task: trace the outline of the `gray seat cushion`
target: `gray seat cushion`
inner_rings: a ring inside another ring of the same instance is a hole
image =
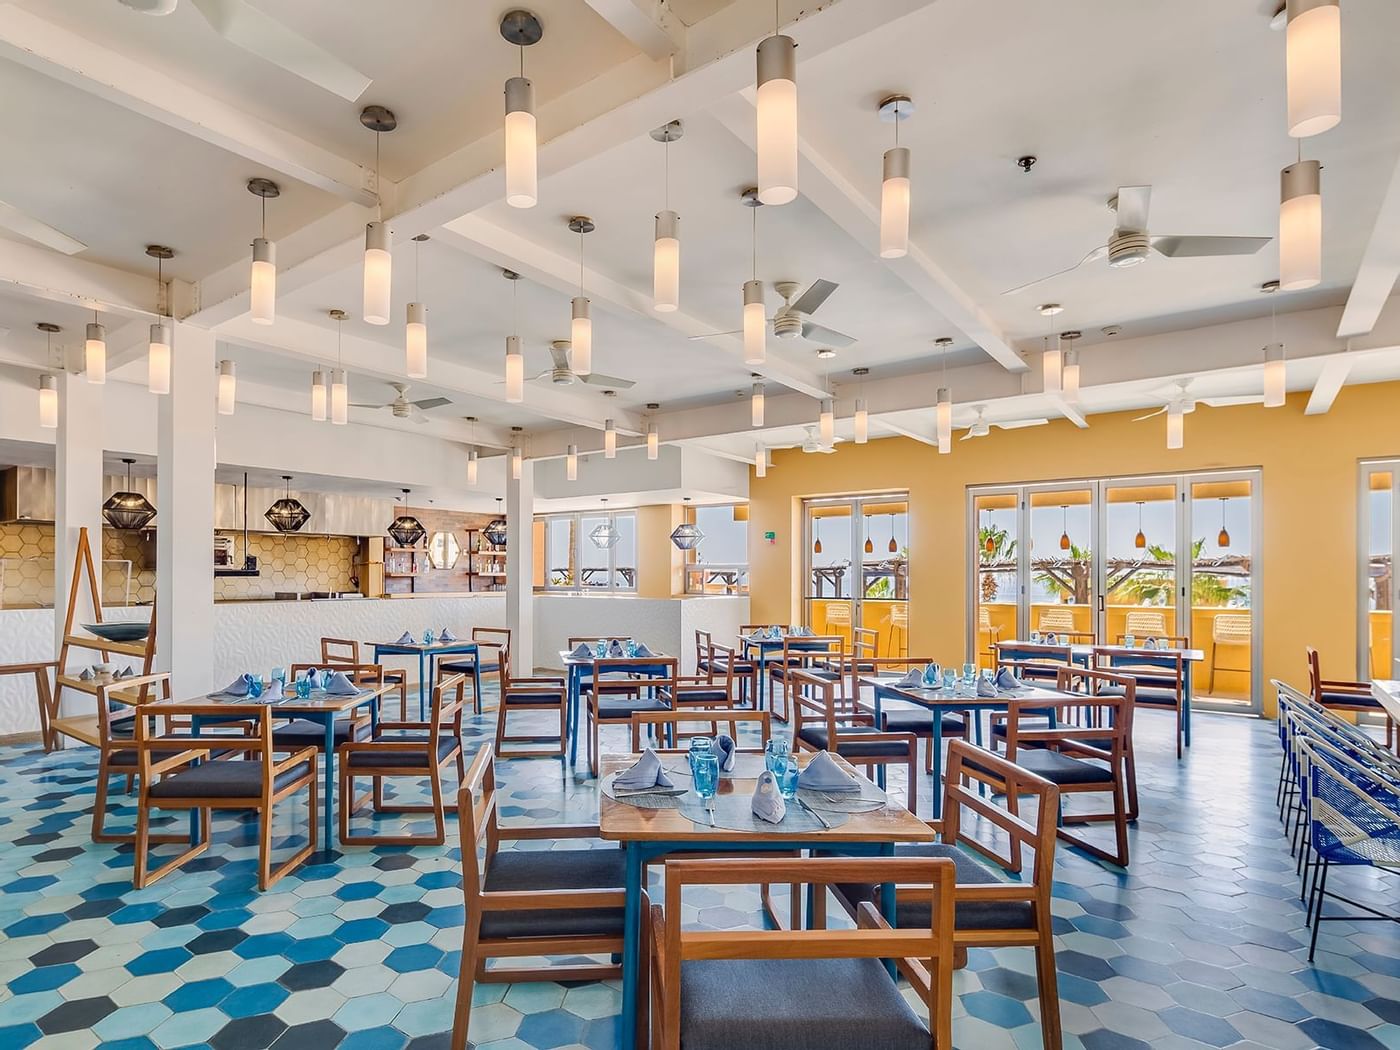
[[[928,1050],[932,1039],[878,959],[758,959],[754,960],[699,960],[682,962],[680,980],[680,1043],[688,1050]]]
[[[1375,698],[1369,695],[1362,694],[1323,692],[1321,699],[1324,706],[1352,707],[1365,708],[1379,708],[1380,704]]]
[[[882,711],[884,730],[890,732],[907,732],[921,738],[932,737],[933,716],[931,711],[915,708],[893,708]],[[962,715],[949,712],[942,715],[942,735],[962,737],[966,728],[966,723]]]
[[[838,681],[841,677],[838,672],[822,666],[804,666],[795,658],[790,669],[797,672],[804,672],[826,681]],[[789,669],[780,662],[770,667],[771,678],[785,680]]]
[[[531,689],[527,687],[507,689],[504,693],[504,700],[507,704],[540,705],[559,705],[564,702],[565,694],[559,690],[543,689]]]
[[[279,747],[299,747],[314,746],[324,750],[325,728],[322,723],[303,720],[297,720],[273,729],[273,743]],[[351,739],[352,730],[356,740],[368,739],[372,731],[368,720],[357,724],[346,718],[338,718],[333,725],[333,736],[336,746]]]
[[[129,715],[124,717],[114,718],[109,718],[108,726],[109,736],[115,739],[129,739],[134,736],[135,728],[135,715]]]
[[[623,889],[625,882],[625,854],[621,849],[605,848],[596,850],[499,851],[491,858],[484,882],[484,890],[520,892],[569,889]],[[567,936],[621,936],[624,929],[624,908],[619,907],[482,912],[481,937],[488,939]]]
[[[904,757],[909,752],[904,743],[897,741],[879,741],[861,742],[858,737],[877,731],[870,727],[855,727],[845,728],[837,726],[837,753],[846,758]],[[815,749],[828,751],[828,734],[825,726],[804,726],[800,734],[802,740]]]
[[[217,798],[228,799],[239,798],[256,799],[262,794],[263,766],[258,761],[229,760],[225,761],[204,761],[163,778],[149,787],[149,797],[162,799]],[[274,778],[273,789],[278,792],[307,773],[311,767],[308,762],[302,762],[280,773]]]
[[[1040,749],[1017,754],[1016,761],[1018,765],[1059,785],[1105,784],[1113,779],[1110,773],[1102,764],[1068,756],[1056,751]]]
[[[1008,929],[1034,929],[1034,911],[1029,901],[963,901],[955,903],[955,924],[957,928],[967,930]],[[983,885],[1004,883],[989,866],[967,852],[954,846],[939,843],[902,845],[895,848],[898,857],[921,857],[952,858],[957,868],[956,881],[963,885]],[[906,900],[897,903],[896,924],[902,928],[928,928],[931,922],[930,905],[925,902]],[[853,907],[865,901],[877,902],[877,886],[866,884],[838,884],[832,889]]]
[[[670,704],[660,699],[640,699],[628,697],[611,697],[604,695],[597,700],[597,713],[602,720],[629,720],[632,713],[667,711],[671,709]]]
[[[381,741],[388,743],[400,743],[411,741],[422,746],[419,750],[409,751],[387,748],[372,750],[357,750],[349,753],[350,768],[369,767],[427,768],[428,763],[427,744],[429,738],[425,735],[384,736]],[[444,761],[460,744],[455,736],[440,735],[437,742],[436,765]]]
[[[1174,687],[1165,689],[1146,685],[1140,680],[1136,683],[1135,694],[1135,702],[1147,704],[1175,706],[1178,700],[1177,694]],[[1098,691],[1098,695],[1121,697],[1125,695],[1125,690],[1118,686],[1103,686]]]
[[[728,691],[722,688],[712,689],[697,689],[684,689],[678,694],[680,704],[728,704],[730,699]],[[672,694],[668,690],[663,690],[663,695],[668,697]]]

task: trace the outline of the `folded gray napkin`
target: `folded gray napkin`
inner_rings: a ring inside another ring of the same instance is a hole
[[[318,690],[323,688],[323,679],[329,675],[329,671],[323,673],[321,670],[314,668],[303,671],[302,678],[309,682],[311,690]]]
[[[585,643],[581,642],[571,651],[570,656],[575,659],[590,659],[593,655],[593,650]]]
[[[1148,637],[1143,644],[1144,649],[1154,650],[1158,648],[1157,639]]]
[[[715,739],[713,748],[718,760],[720,770],[724,772],[733,772],[736,764],[737,747],[735,741],[729,734],[721,733]]]
[[[133,667],[128,666],[117,671],[114,677],[121,678],[134,677],[136,673]]]
[[[768,636],[761,630],[760,630],[746,637],[746,641],[753,642],[760,642],[766,640]]]
[[[651,657],[655,655],[644,643],[638,642],[637,641],[634,655],[637,657]]]
[[[860,792],[860,785],[857,779],[845,771],[827,751],[820,751],[799,774],[798,787],[827,792]]]
[[[87,667],[79,674],[79,678],[84,681],[90,681],[95,677],[95,673],[91,667]]]
[[[438,638],[440,642],[454,642],[458,639],[447,627],[443,627],[439,633]]]
[[[624,654],[623,647],[619,639],[613,639],[608,643],[607,652],[607,657],[611,659],[623,658]]]
[[[635,791],[655,787],[669,789],[675,786],[667,776],[656,753],[648,747],[638,760],[628,769],[620,773],[614,778],[613,785],[615,789],[625,791]]]
[[[994,681],[985,677],[979,677],[977,681],[976,691],[976,695],[981,698],[991,698],[997,696],[997,683]]]
[[[995,683],[997,688],[1003,690],[1015,690],[1021,687],[1010,667],[1003,667],[998,672],[996,676]]]
[[[251,675],[246,673],[233,680],[235,681],[221,691],[222,695],[239,697],[248,695],[249,691],[249,687],[253,679]]]
[[[406,630],[397,640],[395,644],[402,645],[412,644],[414,640],[413,636]]]
[[[361,692],[360,688],[356,685],[341,671],[334,671],[325,680],[322,687],[327,694],[334,695],[354,695]]]
[[[281,681],[273,679],[261,695],[259,699],[266,702],[284,699],[284,694]]]
[[[779,791],[776,779],[771,771],[764,771],[757,779],[751,802],[753,814],[768,823],[780,823],[785,817],[786,803]]]
[[[1042,640],[1043,644],[1050,646],[1054,646],[1058,644],[1058,640],[1056,635],[1052,633],[1044,635]]]
[[[809,626],[801,625],[797,625],[792,630],[793,635],[799,637],[814,637],[814,630]]]
[[[923,673],[921,669],[915,667],[907,670],[903,677],[893,684],[897,687],[904,687],[917,688],[923,686]]]

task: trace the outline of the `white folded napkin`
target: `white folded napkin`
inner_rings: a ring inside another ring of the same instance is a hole
[[[1148,637],[1143,644],[1144,649],[1154,650],[1158,648],[1157,639]]]
[[[607,651],[607,658],[614,659],[622,658],[624,655],[623,647],[620,640],[616,639],[612,639],[608,644]]]
[[[404,645],[413,644],[414,640],[413,636],[406,630],[399,638],[395,644]]]
[[[669,789],[675,786],[667,776],[658,757],[652,748],[647,748],[638,760],[628,769],[620,773],[614,778],[613,785],[615,789],[625,791],[635,791],[655,787]]]
[[[917,688],[923,686],[923,673],[918,667],[914,667],[907,670],[903,677],[893,684],[897,687]]]
[[[798,637],[814,637],[814,632],[810,626],[800,625],[793,628],[793,634]]]
[[[979,676],[976,689],[976,695],[981,698],[991,698],[997,696],[997,683],[989,678]]]
[[[736,764],[737,747],[735,741],[729,734],[721,733],[715,739],[713,748],[718,760],[720,770],[724,772],[733,772]]]
[[[634,655],[637,657],[651,657],[655,655],[644,643],[637,642]]]
[[[786,803],[779,791],[774,773],[765,770],[756,781],[751,803],[753,814],[768,823],[779,823],[784,819],[786,811]]]
[[[258,699],[268,702],[284,699],[284,695],[281,681],[273,679]]]
[[[323,688],[323,680],[330,672],[326,672],[323,676],[323,672],[316,668],[312,668],[304,671],[301,677],[308,682],[310,687],[313,691],[318,690]]]
[[[439,633],[438,638],[440,642],[454,642],[458,639],[447,627],[443,627]]]
[[[84,681],[91,681],[95,676],[93,669],[90,667],[86,667],[80,673],[79,678]]]
[[[1003,667],[998,671],[995,682],[998,689],[1005,690],[1015,690],[1021,687],[1010,667]]]
[[[746,637],[746,641],[753,642],[761,642],[767,639],[767,635],[761,630]]]
[[[827,751],[820,751],[799,774],[798,787],[828,792],[859,792],[860,785],[856,778],[845,771]]]
[[[587,643],[580,642],[569,654],[571,658],[580,660],[593,658],[593,651]]]
[[[331,695],[354,695],[361,692],[360,688],[348,678],[343,671],[333,671],[323,684],[324,691]]]
[[[234,680],[231,684],[221,691],[221,695],[233,696],[238,697],[247,696],[249,692],[249,687],[253,679],[251,675],[245,673]]]

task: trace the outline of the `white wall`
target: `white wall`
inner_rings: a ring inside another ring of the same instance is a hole
[[[736,641],[739,623],[747,622],[749,607],[748,597],[700,597],[685,599],[655,599],[621,596],[567,595],[535,595],[536,666],[558,669],[561,665],[559,653],[570,636],[632,637],[656,651],[680,657],[682,673],[694,674],[694,630],[712,630],[716,641]]]

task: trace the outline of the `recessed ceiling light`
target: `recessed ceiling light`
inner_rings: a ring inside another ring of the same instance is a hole
[[[1101,329],[1103,335],[1111,337],[1121,334],[1122,330],[1121,325],[1107,325]]]
[[[825,360],[833,358],[836,356],[836,351],[831,348],[821,348],[816,351],[816,356],[820,359]]]
[[[1061,304],[1055,303],[1041,304],[1037,309],[1042,316],[1054,316],[1063,312],[1064,308]]]

